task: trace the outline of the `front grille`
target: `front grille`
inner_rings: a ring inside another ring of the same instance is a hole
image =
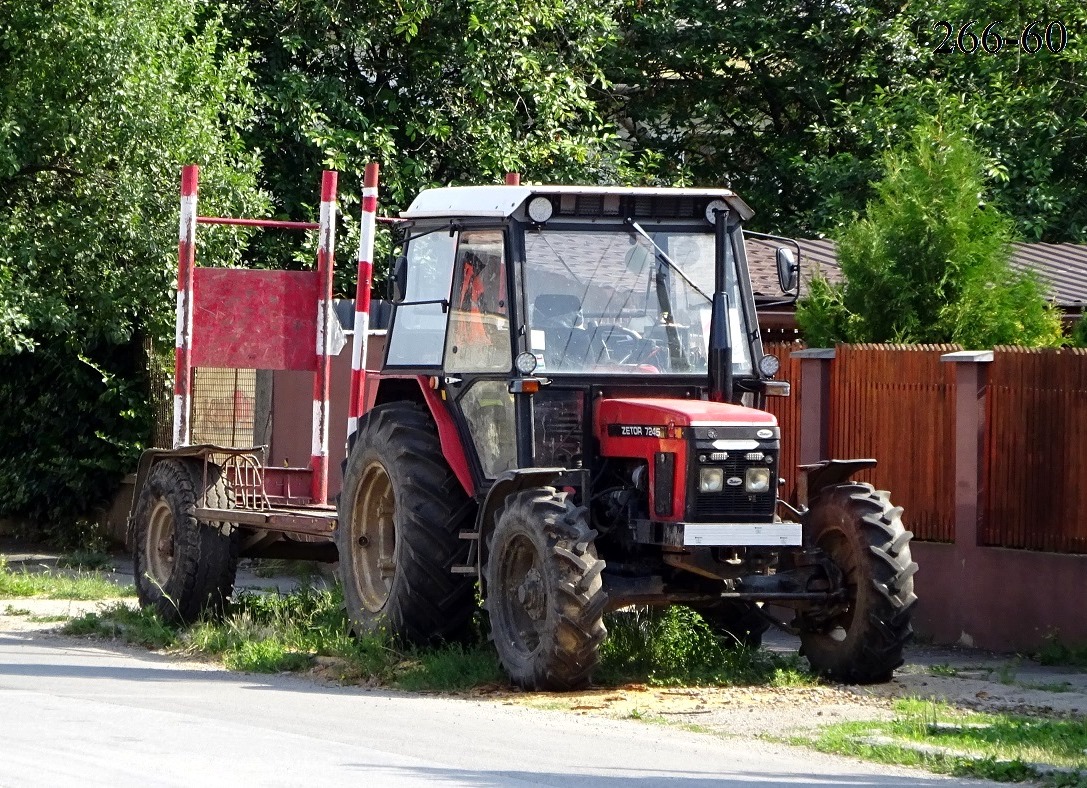
[[[772,482],[770,491],[759,494],[748,493],[742,484],[735,487],[726,486],[720,493],[702,493],[698,491],[698,467],[696,463],[691,491],[691,503],[688,508],[690,521],[736,522],[771,521],[775,510],[776,500],[776,487]],[[737,477],[743,480],[747,467],[766,466],[761,463],[738,458],[712,463],[712,467],[723,467],[726,478]],[[776,463],[770,466],[772,480],[776,480]]]

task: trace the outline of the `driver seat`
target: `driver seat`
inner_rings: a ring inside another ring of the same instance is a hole
[[[584,368],[589,362],[590,339],[588,332],[582,327],[581,302],[577,296],[565,293],[543,294],[536,297],[533,303],[533,325],[545,331],[545,363],[552,366],[558,365],[572,369]]]

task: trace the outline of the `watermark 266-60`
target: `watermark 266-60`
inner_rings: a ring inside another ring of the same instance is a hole
[[[942,31],[943,36],[932,48],[936,54],[949,54],[958,51],[969,55],[981,51],[991,54],[995,54],[1006,48],[1036,55],[1044,49],[1055,54],[1064,50],[1068,42],[1068,31],[1066,25],[1059,21],[1044,22],[1039,20],[1031,21],[1019,30],[1008,30],[1012,25],[999,21],[992,21],[975,33],[981,23],[977,20],[967,22],[957,29],[951,22],[940,20],[933,25],[933,32]],[[1010,34],[1007,38],[1000,33],[1002,28]]]

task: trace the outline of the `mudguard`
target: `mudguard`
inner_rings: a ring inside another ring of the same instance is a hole
[[[849,479],[856,473],[877,466],[877,460],[870,458],[843,460],[833,459],[799,466],[796,487],[796,497],[798,506],[807,507],[810,500],[818,495],[819,491],[828,486],[839,484]]]
[[[531,468],[508,471],[497,477],[487,492],[483,503],[479,508],[476,521],[476,531],[479,536],[479,548],[476,552],[478,576],[482,579],[485,562],[486,541],[494,525],[494,516],[510,494],[529,488],[546,486],[568,472],[565,468],[553,467],[551,468]]]
[[[127,541],[132,544],[133,515],[138,504],[141,490],[154,464],[162,460],[179,458],[190,459],[203,459],[212,454],[236,455],[241,454],[259,454],[268,450],[266,446],[247,448],[225,447],[209,444],[198,444],[169,449],[161,448],[146,449],[141,455],[138,464],[130,509],[127,521]]]

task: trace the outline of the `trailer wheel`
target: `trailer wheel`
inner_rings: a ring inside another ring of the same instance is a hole
[[[600,576],[605,562],[597,557],[593,541],[597,533],[588,527],[586,508],[573,505],[566,493],[547,487],[520,491],[510,496],[497,515],[489,546],[487,565],[487,606],[494,642],[502,664],[514,682],[527,689],[568,691],[586,686],[599,660],[599,649],[607,633],[602,618],[607,599]]]
[[[152,608],[166,621],[178,624],[191,623],[206,614],[219,615],[233,590],[238,560],[238,545],[230,524],[197,521],[194,511],[202,496],[200,492],[204,482],[204,462],[168,458],[154,465],[141,490],[134,516],[134,572],[138,597],[142,606]],[[217,465],[208,463],[206,498],[209,508],[230,508],[232,501],[232,490]]]
[[[756,650],[761,647],[763,635],[770,628],[770,623],[760,613],[755,603],[742,600],[726,600],[709,607],[699,606],[694,609],[720,638],[726,647]]]
[[[912,634],[911,610],[916,600],[913,577],[918,565],[912,561],[909,543],[913,534],[902,527],[900,507],[892,507],[885,493],[877,492],[868,484],[846,483],[822,489],[805,518],[805,528],[816,546],[822,549],[840,573],[846,596],[844,602],[829,610],[801,616],[801,651],[817,674],[836,681],[861,684],[888,681],[903,660],[903,647]]]
[[[474,608],[473,577],[451,573],[452,566],[466,562],[468,542],[459,538],[459,530],[472,528],[473,504],[446,463],[432,418],[421,407],[409,403],[392,403],[376,407],[362,418],[347,466],[339,502],[339,524],[336,534],[340,575],[348,614],[357,635],[384,631],[399,642],[421,645],[464,635]]]

